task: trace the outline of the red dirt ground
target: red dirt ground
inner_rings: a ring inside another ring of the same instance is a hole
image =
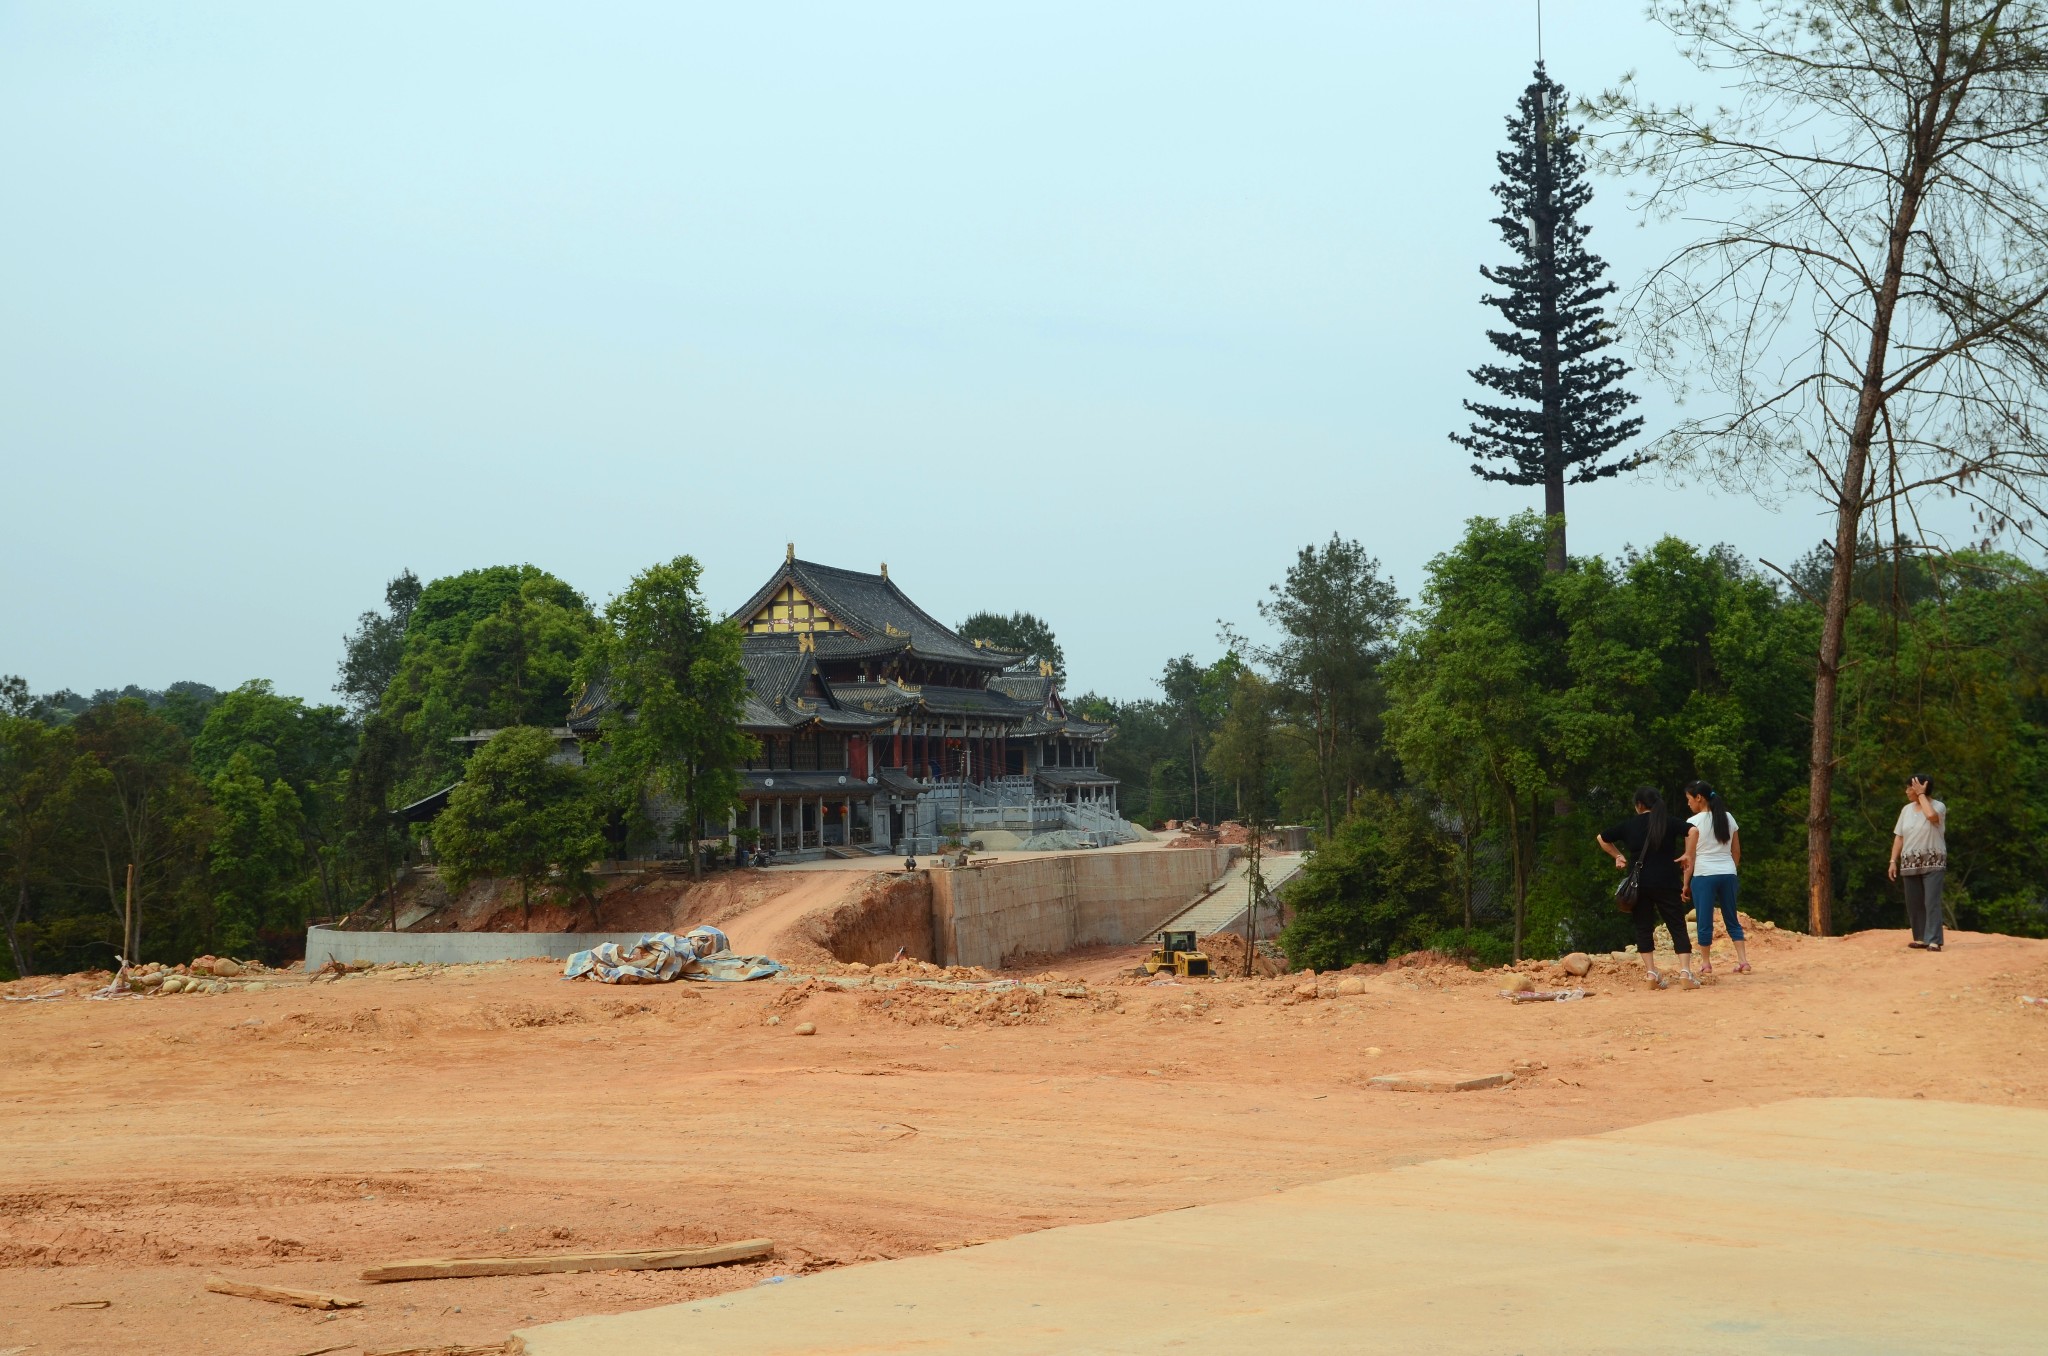
[[[1086,991],[855,992],[783,983],[615,988],[559,981],[549,964],[382,971],[266,992],[81,1002],[0,1005],[0,1345],[47,1353],[219,1352],[282,1356],[439,1342],[495,1342],[529,1322],[672,1302],[794,1273],[1272,1190],[1292,1184],[1717,1108],[1809,1095],[1876,1095],[2048,1106],[2048,1011],[2015,1000],[2048,992],[2048,943],[1957,933],[1941,956],[1905,951],[1901,932],[1825,940],[1766,934],[1756,945],[1757,971],[1695,991],[1649,992],[1604,960],[1582,1002],[1512,1006],[1496,995],[1503,977],[1442,967],[1391,969],[1301,998],[1298,978],[1152,985],[1111,977],[1131,955],[1069,957]],[[397,1258],[641,1247],[759,1236],[777,1240],[773,1262],[706,1270],[362,1284],[360,1267]],[[1422,1067],[1488,1072],[1520,1066],[1518,1080],[1498,1091],[1432,1096],[1369,1090],[1370,1074]],[[363,1308],[325,1315],[204,1292],[208,1273],[363,1298]],[[1587,1183],[1610,1200],[1617,1190],[1655,1209],[1655,1184]]]

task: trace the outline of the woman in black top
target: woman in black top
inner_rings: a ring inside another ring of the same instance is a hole
[[[1613,857],[1618,870],[1628,870],[1632,858],[1642,860],[1638,897],[1633,912],[1638,953],[1643,957],[1648,981],[1656,988],[1666,988],[1665,978],[1655,969],[1655,926],[1661,920],[1666,925],[1681,966],[1681,979],[1695,987],[1700,985],[1689,964],[1692,947],[1682,895],[1683,879],[1681,864],[1686,842],[1686,822],[1668,816],[1660,792],[1646,785],[1634,792],[1635,816],[1608,828],[1596,838],[1599,847]]]

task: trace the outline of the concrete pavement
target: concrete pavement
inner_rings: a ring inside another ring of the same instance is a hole
[[[793,1356],[797,1353],[1241,1353],[1245,1351],[1435,1353],[1795,1352],[1799,1353],[2040,1352],[2048,1335],[2048,1111],[1912,1101],[1825,1098],[1678,1118],[1614,1132],[1335,1180],[1254,1198],[1097,1225],[1055,1229],[943,1254],[841,1269],[701,1301],[541,1326],[518,1334],[531,1356]]]

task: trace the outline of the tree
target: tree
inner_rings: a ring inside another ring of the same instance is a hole
[[[1324,833],[1330,833],[1343,816],[1336,813],[1339,795],[1348,816],[1355,793],[1382,745],[1381,718],[1385,703],[1379,668],[1390,650],[1405,603],[1360,544],[1334,535],[1326,545],[1303,547],[1281,584],[1272,585],[1259,613],[1282,632],[1278,647],[1255,650],[1233,635],[1231,641],[1273,667],[1300,725],[1311,741]]]
[[[1505,524],[1474,518],[1458,548],[1432,559],[1417,625],[1387,665],[1392,702],[1387,719],[1389,740],[1409,773],[1452,805],[1488,804],[1504,835],[1511,865],[1514,907],[1514,956],[1522,954],[1529,888],[1536,867],[1538,802],[1558,784],[1553,774],[1556,693],[1564,685],[1555,614],[1546,584],[1548,525],[1525,513]]]
[[[1186,745],[1193,819],[1203,818],[1200,772],[1204,749],[1225,708],[1229,688],[1242,664],[1234,655],[1228,654],[1207,668],[1195,663],[1189,654],[1168,661],[1159,680],[1172,721]]]
[[[344,639],[344,655],[339,664],[339,680],[333,689],[342,695],[349,710],[360,721],[375,712],[403,657],[407,627],[424,588],[418,578],[409,568],[388,582],[385,591],[386,612],[366,611],[360,615],[356,630]]]
[[[302,878],[317,882],[320,898],[330,914],[339,910],[334,869],[342,829],[340,805],[346,793],[345,778],[357,739],[346,712],[336,706],[309,706],[300,699],[278,695],[268,680],[251,680],[215,701],[192,744],[194,773],[208,781],[217,807],[226,807],[220,794],[229,765],[239,757],[244,764],[230,781],[237,789],[234,802],[246,816],[233,834],[246,842],[255,831],[245,819],[252,802],[243,782],[253,775],[263,786],[264,803],[282,807],[273,822],[290,825],[298,837],[289,870],[279,866],[275,891],[260,902],[248,904],[252,917],[265,917]],[[305,922],[304,909],[294,917],[268,920],[296,926]]]
[[[1617,288],[1601,281],[1607,265],[1584,246],[1591,227],[1577,218],[1592,196],[1579,143],[1581,133],[1564,122],[1568,98],[1539,63],[1508,124],[1509,148],[1496,156],[1502,179],[1492,188],[1503,210],[1493,221],[1519,262],[1481,269],[1482,277],[1504,291],[1481,299],[1499,311],[1510,328],[1487,333],[1490,344],[1512,361],[1473,369],[1472,379],[1514,404],[1463,403],[1476,418],[1468,433],[1450,436],[1474,456],[1473,472],[1484,479],[1544,488],[1549,543],[1545,567],[1554,574],[1566,568],[1565,485],[1587,483],[1635,469],[1648,459],[1641,453],[1606,459],[1642,429],[1643,419],[1622,417],[1637,398],[1619,385],[1629,369],[1619,357],[1601,354],[1616,338],[1600,303]]]
[[[1063,653],[1050,626],[1030,612],[1016,612],[1006,615],[984,611],[973,614],[957,628],[959,634],[970,641],[980,641],[997,649],[1019,654],[1026,662],[1051,664],[1055,679],[1063,682],[1065,677]]]
[[[87,764],[81,768],[75,804],[94,846],[89,868],[104,886],[107,905],[115,919],[124,920],[119,952],[131,962],[139,961],[150,901],[162,894],[166,906],[174,906],[184,888],[198,881],[212,824],[203,786],[190,770],[190,743],[176,726],[149,711],[143,700],[125,697],[87,710],[70,727]]]
[[[748,688],[738,626],[714,617],[700,595],[698,562],[686,555],[643,571],[606,608],[604,633],[590,651],[580,671],[585,685],[601,684],[608,698],[593,764],[630,824],[644,833],[649,797],[664,796],[680,810],[673,834],[690,849],[693,873],[702,869],[695,844],[701,824],[724,817],[739,804],[737,767],[755,752],[754,741],[739,726]]]
[[[1308,860],[1300,876],[1284,889],[1293,917],[1278,937],[1291,965],[1321,970],[1340,968],[1361,961],[1384,962],[1392,952],[1423,946],[1449,922],[1450,848],[1421,805],[1383,793],[1367,792],[1361,813],[1348,820]]]
[[[576,768],[557,759],[556,740],[545,729],[516,725],[499,731],[471,757],[462,782],[451,793],[446,810],[434,823],[433,840],[448,888],[457,893],[479,877],[508,877],[518,880],[523,919],[529,923],[532,891],[554,873],[562,891],[588,894],[591,864],[604,851],[597,813]]]
[[[27,699],[8,702],[9,714],[0,714],[0,878],[5,884],[6,933],[14,972],[18,977],[32,973],[35,967],[35,896],[61,876],[69,844],[68,802],[74,790],[75,758],[72,733],[66,728],[54,728],[27,714],[34,707]]]
[[[1262,869],[1264,833],[1272,821],[1273,786],[1281,756],[1279,726],[1281,696],[1274,685],[1248,668],[1235,673],[1225,715],[1209,747],[1208,764],[1213,775],[1230,781],[1237,789],[1238,816],[1249,829],[1247,846],[1246,975],[1251,973],[1251,957],[1261,909],[1268,896]]]
[[[475,730],[525,724],[556,727],[566,718],[576,666],[601,629],[586,600],[566,583],[530,565],[491,567],[433,581],[423,589],[406,623],[404,651],[378,709],[404,736],[405,748],[396,785],[398,795],[423,795],[444,787],[460,775],[461,755],[452,741]]]
[[[300,876],[304,854],[304,813],[292,786],[281,778],[265,781],[248,752],[236,751],[209,781],[208,790],[214,814],[214,828],[208,850],[208,862],[214,886],[214,922],[218,945],[229,954],[248,955],[267,923],[277,921],[277,905]],[[301,915],[287,920],[294,926],[304,925]]]
[[[1967,504],[1986,539],[2009,530],[2030,534],[2042,514],[2037,484],[2048,463],[2048,328],[2041,317],[2048,281],[2048,5],[2014,0],[1760,0],[1660,0],[1651,11],[1697,68],[1728,80],[1737,98],[1729,109],[1652,102],[1627,81],[1588,108],[1615,129],[1598,143],[1606,167],[1648,180],[1640,205],[1655,218],[1707,218],[1713,227],[1654,270],[1631,306],[1647,366],[1681,390],[1702,383],[1719,397],[1717,410],[1681,422],[1659,442],[1678,466],[1775,499],[1787,482],[1809,484],[1832,517],[1830,570],[1816,652],[1808,765],[1807,926],[1818,934],[1832,927],[1839,690],[1859,547],[1880,515],[1897,537],[1902,516],[1924,535],[1918,507],[1934,491]]]

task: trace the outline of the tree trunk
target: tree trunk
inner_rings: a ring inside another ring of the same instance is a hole
[[[1547,573],[1562,573],[1566,568],[1568,560],[1564,511],[1564,485],[1561,471],[1553,470],[1547,476],[1545,486],[1545,523],[1547,535],[1545,566]]]
[[[29,891],[25,875],[18,882],[16,903],[7,923],[7,940],[17,977],[25,977],[31,973],[32,957],[24,950],[19,937],[19,927],[22,919],[27,915],[29,900]]]
[[[1861,522],[1868,501],[1865,483],[1877,424],[1883,413],[1889,338],[1905,269],[1905,253],[1924,193],[1927,174],[1938,140],[1942,91],[1938,82],[1925,94],[1889,235],[1885,273],[1874,302],[1869,345],[1860,376],[1859,402],[1849,433],[1848,454],[1836,484],[1836,524],[1834,554],[1816,668],[1810,756],[1808,834],[1809,933],[1826,936],[1832,926],[1832,787],[1835,769],[1834,742],[1839,679]]]

